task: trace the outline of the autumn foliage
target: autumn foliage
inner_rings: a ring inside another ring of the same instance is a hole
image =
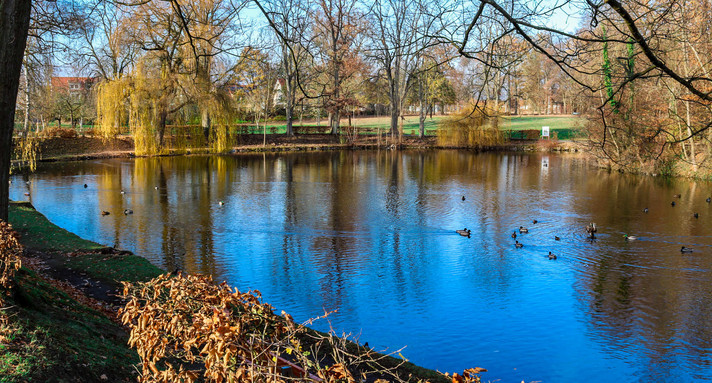
[[[164,274],[148,282],[133,284],[124,282],[124,297],[129,301],[121,311],[121,319],[130,329],[129,345],[136,349],[141,360],[140,382],[291,382],[353,383],[357,380],[383,382],[390,381],[407,382],[411,377],[400,377],[396,370],[406,361],[401,361],[394,365],[386,362],[389,357],[349,342],[346,336],[338,337],[331,334],[308,333],[304,327],[295,323],[288,314],[276,315],[270,305],[261,302],[259,291],[242,293],[224,283],[215,284],[209,276]],[[480,382],[477,374],[484,369],[467,370],[462,376],[455,374],[452,378],[453,383],[467,383]]]
[[[22,253],[22,247],[19,242],[16,234],[12,229],[11,225],[5,222],[0,220],[0,305],[4,304],[4,297],[12,286],[15,273],[21,266],[20,256]]]

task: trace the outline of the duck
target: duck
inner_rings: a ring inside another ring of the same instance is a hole
[[[560,237],[556,236],[554,236],[554,240],[556,241],[560,241]]]
[[[528,229],[522,226],[520,226],[519,231],[521,233],[528,233]]]
[[[102,211],[101,214],[103,216],[110,215],[110,212],[106,211]]]
[[[221,207],[222,206],[225,204],[223,201],[219,201],[218,203]]]
[[[85,183],[83,186],[85,189],[89,186]]]
[[[124,212],[125,215],[133,214],[133,210],[129,209],[125,209]]]
[[[157,190],[159,189],[158,186],[155,186],[154,189]]]
[[[120,193],[120,194],[124,195],[122,194],[125,194],[125,191],[123,190],[121,190]]]
[[[535,218],[532,222],[532,224],[537,224],[538,222]]]
[[[465,201],[466,199],[467,198],[463,195],[461,199],[463,200],[461,201]]]
[[[516,239],[517,236],[516,231],[513,231],[512,235],[510,236],[514,239]]]
[[[706,200],[707,204],[708,203],[712,202],[712,197],[708,197]]]
[[[592,222],[588,224],[586,228],[586,232],[592,234],[590,233],[595,233],[597,232],[597,228],[595,223]]]
[[[466,228],[465,228],[461,230],[456,230],[456,232],[462,236],[470,237],[471,233],[471,230],[469,230]]]
[[[676,205],[675,201],[672,201],[671,204],[672,208],[673,207]]]
[[[548,259],[551,260],[556,260],[557,258],[557,256],[550,251],[549,251],[548,255]]]
[[[699,214],[696,212],[693,214],[694,218],[698,219],[699,218]]]
[[[638,239],[638,237],[634,236],[630,236],[626,234],[624,234],[623,237],[624,237],[626,241],[632,241]]]
[[[644,214],[645,213],[648,213],[649,211],[649,210],[647,207],[643,209]]]
[[[692,253],[693,251],[693,249],[685,247],[686,246],[682,246],[680,252],[683,253]]]
[[[523,244],[518,242],[519,241],[515,241],[515,247],[518,248],[522,248],[523,246]]]
[[[681,194],[676,194],[675,193],[674,198],[679,198],[677,199],[681,198]]]

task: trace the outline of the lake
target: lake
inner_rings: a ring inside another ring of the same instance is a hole
[[[712,206],[704,200],[712,194],[710,183],[620,174],[599,169],[580,155],[488,153],[478,154],[465,151],[341,151],[337,152],[170,157],[41,163],[35,174],[12,176],[11,200],[29,200],[54,223],[89,240],[131,251],[165,269],[210,274],[242,290],[258,289],[266,302],[302,321],[336,310],[327,321],[317,321],[312,327],[348,332],[378,350],[401,351],[402,356],[421,366],[455,373],[474,366],[487,368],[483,381],[712,381]],[[591,222],[598,224],[597,240],[589,241],[584,227]],[[511,235],[524,225],[530,232],[516,237],[525,247],[516,249]],[[470,228],[471,238],[458,235],[456,229]],[[681,245],[694,248],[692,254],[680,254]],[[557,255],[557,260],[548,260],[548,251]],[[626,242],[624,234],[640,237]]]

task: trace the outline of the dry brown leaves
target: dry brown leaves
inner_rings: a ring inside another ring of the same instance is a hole
[[[0,306],[4,304],[4,298],[12,286],[14,279],[15,272],[20,268],[21,264],[20,256],[22,255],[23,249],[18,240],[17,235],[12,229],[11,225],[6,222],[0,220]]]
[[[296,330],[294,323],[274,315],[271,306],[260,302],[259,293],[242,293],[224,284],[215,285],[210,277],[198,275],[176,276],[165,274],[151,281],[134,285],[124,282],[124,295],[129,301],[121,311],[122,322],[131,328],[129,345],[136,349],[142,361],[142,376],[140,380],[146,382],[195,382],[201,373],[210,382],[245,382],[249,381],[272,382],[283,382],[278,367],[279,344],[284,332]]]

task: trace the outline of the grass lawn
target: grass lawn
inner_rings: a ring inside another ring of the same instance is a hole
[[[539,130],[544,126],[549,126],[551,130],[573,129],[577,129],[581,127],[582,120],[577,116],[570,116],[513,116],[503,117],[502,120],[501,129],[506,130],[528,130],[532,129]]]

